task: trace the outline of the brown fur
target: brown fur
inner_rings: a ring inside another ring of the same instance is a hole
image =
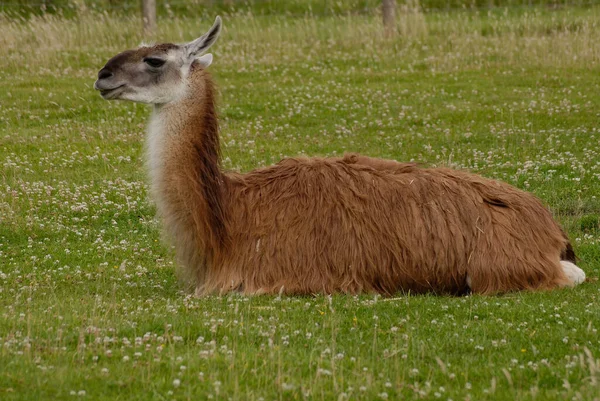
[[[340,158],[292,158],[246,174],[224,173],[219,168],[219,142],[212,81],[206,71],[194,66],[190,75],[191,95],[179,102],[163,106],[158,112],[165,120],[169,138],[165,145],[163,170],[154,177],[154,196],[188,282],[200,294],[239,291],[246,294],[269,293],[303,294],[343,292],[392,294],[401,291],[459,294],[468,290],[465,277],[470,276],[472,292],[490,294],[518,290],[549,289],[570,284],[560,265],[561,257],[574,261],[574,254],[568,240],[549,212],[536,197],[505,184],[468,173],[443,168],[435,169],[350,154]]]

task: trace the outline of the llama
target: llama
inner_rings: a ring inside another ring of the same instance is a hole
[[[416,165],[349,154],[339,158],[286,158],[277,164],[242,174],[220,169],[219,127],[215,106],[215,87],[207,69],[214,57],[204,52],[216,41],[222,27],[219,16],[210,30],[198,39],[183,45],[167,43],[125,51],[110,59],[100,71],[94,86],[104,99],[119,99],[151,104],[154,108],[147,132],[147,161],[153,196],[167,236],[174,244],[182,280],[196,295],[223,294],[231,291],[249,294],[379,293],[389,295],[399,292],[450,294],[494,294],[520,290],[544,290],[581,284],[586,274],[574,264],[576,256],[564,232],[537,198],[510,185],[466,172],[443,168],[423,168]]]

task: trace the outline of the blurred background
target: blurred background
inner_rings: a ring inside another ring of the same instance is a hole
[[[154,4],[159,17],[195,15],[211,12],[231,13],[248,12],[263,15],[277,14],[321,16],[343,14],[370,14],[380,12],[384,3],[397,4],[398,7],[407,6],[418,6],[423,12],[443,11],[467,9],[486,9],[502,7],[520,8],[541,5],[549,7],[582,6],[598,4],[598,0],[405,0],[266,0],[171,0],[167,1],[145,0],[2,0],[0,4],[0,11],[8,15],[17,16],[26,16],[32,14],[59,13],[65,16],[74,16],[85,10],[124,14],[141,13],[142,3]]]

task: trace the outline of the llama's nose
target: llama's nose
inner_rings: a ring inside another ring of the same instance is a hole
[[[98,74],[98,78],[99,80],[111,78],[114,74],[109,70],[105,68],[101,70],[100,71]]]

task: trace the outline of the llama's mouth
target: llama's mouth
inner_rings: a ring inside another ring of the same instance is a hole
[[[123,91],[125,84],[112,88],[99,88],[96,83],[95,85],[96,89],[100,91],[100,94],[103,98],[108,100],[113,99],[119,96]]]

